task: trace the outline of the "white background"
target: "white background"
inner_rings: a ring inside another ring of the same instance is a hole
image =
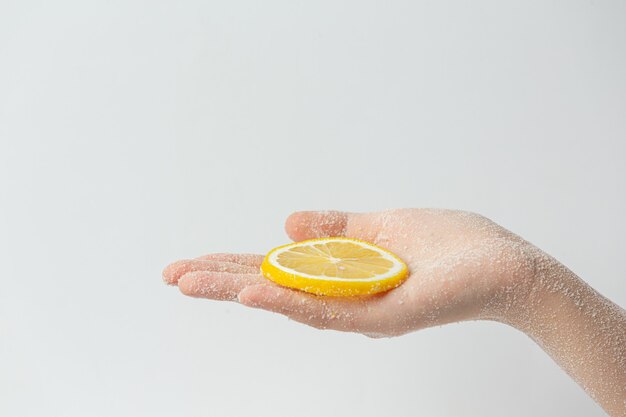
[[[607,297],[626,306],[626,196],[626,4],[622,1],[449,1],[83,1],[0,1],[0,416],[79,416],[601,416],[604,412],[525,335],[500,324],[475,322],[430,329],[395,339],[371,340],[363,336],[313,330],[276,315],[235,305],[187,298],[161,283],[160,271],[170,261],[217,251],[262,252],[287,241],[281,225],[291,211],[303,209],[375,210],[398,207],[445,207],[479,211],[554,255]]]

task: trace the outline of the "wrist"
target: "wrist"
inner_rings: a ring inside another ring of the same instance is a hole
[[[567,324],[572,314],[579,310],[580,305],[588,295],[588,290],[594,291],[571,271],[555,259],[537,249],[533,257],[533,273],[524,289],[524,293],[519,297],[519,301],[503,315],[501,321],[514,327],[536,340],[541,339],[545,333]]]
[[[610,414],[621,415],[626,411],[623,394],[626,388],[626,312],[617,305],[609,301],[564,266],[552,258],[545,255],[538,259],[533,285],[520,309],[513,314],[508,314],[502,321],[524,332],[540,346]]]

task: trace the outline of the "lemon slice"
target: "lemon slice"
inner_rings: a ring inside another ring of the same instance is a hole
[[[261,273],[270,280],[281,285],[319,295],[336,296],[345,296],[373,294],[385,291],[400,285],[408,276],[408,269],[405,263],[393,253],[372,244],[355,239],[338,237],[307,240],[278,247],[270,251],[265,257],[261,266]]]

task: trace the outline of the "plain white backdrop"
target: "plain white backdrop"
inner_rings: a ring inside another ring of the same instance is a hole
[[[375,210],[399,207],[443,207],[479,211],[554,255],[602,293],[625,307],[626,187],[626,3],[619,1],[390,1],[20,1],[0,1],[0,415],[9,417],[52,416],[503,416],[602,416],[602,410],[523,333],[496,323],[475,322],[430,329],[395,339],[371,340],[361,336],[308,328],[279,316],[234,305],[187,298],[161,283],[161,270],[169,261],[214,252],[262,252],[287,241],[282,222],[291,211],[305,209]]]

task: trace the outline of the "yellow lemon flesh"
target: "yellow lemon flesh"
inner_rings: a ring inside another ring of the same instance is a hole
[[[401,284],[408,275],[408,269],[405,263],[393,253],[372,244],[355,239],[339,237],[306,240],[278,247],[270,251],[265,257],[261,266],[261,273],[270,280],[280,285],[319,295],[334,296],[348,296],[373,294],[389,290]]]

